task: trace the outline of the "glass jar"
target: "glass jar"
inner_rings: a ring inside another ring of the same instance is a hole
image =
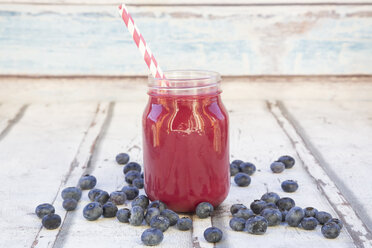
[[[193,212],[198,204],[204,201],[209,202],[216,207],[225,199],[229,191],[230,184],[229,155],[228,114],[221,100],[221,93],[220,86],[221,78],[218,73],[209,71],[168,71],[164,73],[166,79],[153,78],[149,75],[149,100],[144,112],[142,121],[143,127],[143,145],[145,190],[150,200],[161,200],[171,209],[178,212]]]

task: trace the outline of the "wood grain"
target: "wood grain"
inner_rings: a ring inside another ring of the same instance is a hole
[[[372,54],[371,44],[372,38],[372,6],[340,6],[329,5],[325,6],[198,6],[173,7],[169,6],[131,6],[130,10],[138,26],[150,45],[158,61],[164,69],[194,68],[215,70],[224,75],[280,75],[371,74]],[[146,67],[125,27],[119,17],[116,5],[102,6],[9,5],[3,4],[0,8],[0,74],[91,75],[147,75]]]
[[[0,140],[4,138],[23,116],[28,106],[27,104],[19,104],[0,103]]]

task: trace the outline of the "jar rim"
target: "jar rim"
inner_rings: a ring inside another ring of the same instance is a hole
[[[214,71],[206,70],[168,70],[164,72],[165,78],[153,77],[153,75],[149,73],[148,78],[149,86],[159,88],[177,88],[198,87],[204,87],[214,85],[221,81],[221,77],[219,73]],[[184,86],[177,85],[177,81],[184,85],[186,82],[190,82],[190,86],[182,85]],[[171,83],[171,85],[161,86],[162,81]],[[198,85],[195,85],[195,82],[198,82]]]

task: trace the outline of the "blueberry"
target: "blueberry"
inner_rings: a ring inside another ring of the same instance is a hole
[[[318,211],[318,210],[312,207],[307,207],[305,208],[304,209],[305,213],[305,217],[315,217],[315,216]]]
[[[98,194],[94,199],[94,201],[100,203],[102,205],[106,203],[109,199],[110,197],[108,193],[108,192],[101,190]]]
[[[161,215],[166,217],[168,218],[170,222],[170,226],[172,226],[176,224],[177,224],[177,222],[179,218],[178,214],[173,211],[169,209],[165,209],[161,211]]]
[[[284,191],[290,193],[295,192],[298,188],[299,187],[297,182],[293,180],[286,180],[282,182],[281,187],[283,190]]]
[[[239,165],[240,171],[249,175],[250,175],[250,176],[254,174],[256,170],[256,166],[252,163],[248,162],[244,162]]]
[[[230,176],[234,176],[238,173],[240,172],[239,167],[240,166],[234,163],[231,163],[230,166]]]
[[[270,167],[272,171],[272,172],[276,173],[280,173],[284,171],[285,167],[285,164],[281,162],[276,161],[272,163],[271,163]]]
[[[81,197],[82,193],[81,189],[76,187],[66,187],[61,193],[61,195],[64,200],[67,199],[73,198],[74,199],[77,201],[79,201]]]
[[[125,175],[125,180],[128,184],[132,184],[133,180],[137,178],[140,178],[140,172],[133,170],[132,171],[128,171]]]
[[[108,218],[110,218],[115,217],[118,210],[117,206],[113,203],[112,202],[108,202],[104,204],[102,208],[103,208],[103,217]]]
[[[340,229],[344,228],[343,227],[343,223],[340,219],[336,218],[333,218],[329,220],[325,223],[332,222],[334,222],[339,225]]]
[[[329,213],[322,211],[318,211],[315,216],[315,217],[319,222],[319,223],[323,225],[324,224],[331,219],[332,219],[331,213],[330,215]]]
[[[340,233],[340,227],[337,223],[333,222],[328,222],[324,224],[321,229],[321,234],[322,232],[323,236],[329,239],[334,239],[338,237]]]
[[[143,189],[144,187],[144,179],[142,178],[135,178],[132,182],[133,186],[134,186],[139,189]]]
[[[293,167],[295,163],[294,157],[293,159],[291,156],[285,155],[286,156],[281,156],[278,160],[278,161],[283,163],[284,164],[286,169],[289,169]]]
[[[246,220],[250,217],[254,215],[253,211],[250,209],[246,209],[242,208],[244,209],[239,209],[234,215],[233,213],[233,217],[242,218]]]
[[[109,201],[113,202],[116,205],[123,205],[125,203],[126,199],[127,198],[125,193],[122,191],[115,191],[110,194]]]
[[[266,201],[264,202],[271,203],[269,202],[276,204],[276,203],[280,198],[281,197],[277,194],[273,192],[269,192],[262,195],[261,200]]]
[[[282,215],[279,209],[274,209],[266,208],[268,209],[264,209],[261,213],[261,217],[262,216],[267,220],[268,224],[268,226],[275,226],[280,224],[282,220]]]
[[[192,227],[192,220],[188,217],[181,217],[183,218],[179,218],[177,222],[177,228],[182,231],[186,231],[191,229]]]
[[[210,227],[205,230],[203,235],[204,235],[205,240],[210,243],[215,243],[219,242],[222,238],[223,234],[221,230],[219,228],[215,227]]]
[[[234,231],[243,231],[245,227],[245,224],[246,220],[242,218],[234,217],[230,220],[229,225]]]
[[[296,227],[298,226],[304,217],[305,214],[303,209],[299,207],[294,207],[290,209],[286,215],[286,217],[285,219],[289,226]]]
[[[43,227],[44,227],[49,230],[58,228],[61,224],[61,217],[59,215],[52,213],[50,213],[46,215],[42,218],[42,223]]]
[[[250,205],[250,207],[255,214],[260,214],[262,210],[266,205],[267,204],[266,201],[256,199],[256,200],[253,201]]]
[[[156,201],[151,202],[148,207],[150,208],[154,207],[157,208],[161,211],[167,208],[166,204],[163,202],[158,200],[154,200]]]
[[[62,205],[65,210],[68,211],[72,211],[76,209],[78,203],[75,199],[71,198],[72,199],[67,199],[63,201]]]
[[[169,228],[170,224],[170,222],[168,218],[164,216],[159,215],[154,217],[153,217],[150,222],[150,226],[153,228],[156,228],[164,232]]]
[[[268,222],[264,217],[260,216],[257,215],[248,219],[245,224],[245,228],[244,231],[246,231],[252,234],[259,235],[263,235],[266,231],[268,226]]]
[[[235,160],[230,163],[235,164],[239,166],[242,162],[243,164],[243,161],[241,160]]]
[[[160,230],[156,228],[149,228],[144,231],[141,236],[141,241],[147,246],[155,246],[161,243],[164,237],[163,232]]]
[[[319,223],[317,219],[313,217],[306,217],[302,219],[301,224],[302,228],[306,230],[312,230],[316,229],[316,228]]]
[[[43,203],[45,204],[41,204],[36,207],[35,211],[36,215],[40,218],[44,218],[43,217],[48,214],[53,214],[55,213],[55,209],[52,205],[48,203]]]
[[[244,187],[249,185],[251,183],[251,179],[249,175],[245,173],[240,172],[236,174],[234,178],[235,183],[240,187]]]
[[[134,162],[132,162],[128,163],[128,164],[124,166],[123,171],[124,174],[126,174],[130,171],[136,171],[141,172],[141,167],[138,163]]]
[[[266,209],[278,209],[277,205],[273,203],[269,202],[271,203],[265,203],[267,204],[263,207],[261,212]]]
[[[124,208],[119,210],[118,210],[116,214],[117,219],[121,222],[124,223],[129,223],[129,221],[131,214],[130,210],[126,208]]]
[[[144,173],[142,171],[141,176],[142,180],[144,177]]]
[[[102,215],[103,211],[103,209],[100,203],[96,202],[93,202],[86,205],[83,210],[83,215],[87,220],[91,221],[96,220]]]
[[[131,205],[132,207],[136,206],[140,206],[141,207],[145,210],[148,206],[149,204],[149,200],[147,196],[143,195],[141,195],[137,196],[132,202]]]
[[[97,195],[99,195],[100,192],[102,192],[102,190],[95,188],[93,189],[92,189],[89,191],[88,196],[91,201],[95,201],[94,200]]]
[[[279,210],[283,211],[287,210],[287,211],[291,209],[291,208],[295,206],[295,201],[291,198],[287,197],[283,197],[279,199],[276,203],[277,207],[278,205]]]
[[[200,218],[206,218],[210,216],[214,210],[214,208],[210,203],[206,202],[202,202],[198,204],[195,211],[197,216]]]
[[[95,186],[97,182],[96,178],[93,176],[88,174],[83,176],[79,179],[79,186],[82,190],[93,189]]]
[[[132,200],[139,195],[139,191],[136,187],[132,186],[124,186],[122,189],[122,191],[126,194],[127,198],[127,200]]]
[[[150,224],[151,219],[156,216],[160,215],[160,211],[161,212],[158,208],[153,207],[149,207],[146,212],[145,219],[148,224]]]
[[[282,222],[285,222],[285,218],[288,212],[287,210],[283,210],[285,211],[281,211],[282,217]]]
[[[133,206],[131,210],[131,215],[129,220],[130,224],[134,226],[138,226],[141,225],[144,219],[144,211],[142,207],[138,206]]]
[[[247,209],[247,207],[245,205],[241,204],[233,204],[230,209],[230,211],[232,215],[236,213],[239,209]]]
[[[128,163],[129,159],[130,159],[128,154],[124,153],[118,153],[120,154],[116,155],[116,159],[115,157],[117,163],[123,165]]]

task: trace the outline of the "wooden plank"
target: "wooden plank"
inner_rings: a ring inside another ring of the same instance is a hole
[[[364,221],[368,228],[372,231],[372,204],[370,200],[372,198],[372,194],[368,189],[372,188],[372,183],[369,177],[370,171],[370,162],[372,158],[372,154],[369,148],[372,144],[372,101],[366,101],[362,102],[357,101],[338,101],[326,102],[304,101],[297,102],[289,101],[285,101],[284,105],[279,105],[286,114],[295,127],[308,142],[306,144],[309,148],[316,156],[332,179],[348,200],[353,208]]]
[[[226,75],[282,75],[371,74],[372,54],[371,44],[372,36],[372,6],[326,6],[202,6],[198,7],[192,6],[175,7],[169,6],[134,6],[130,8],[137,25],[146,38],[163,69],[195,68],[200,69],[212,69]],[[145,65],[117,12],[116,5],[101,6],[11,5],[1,5],[0,18],[0,74],[93,75],[144,75],[148,73]]]
[[[12,104],[4,103],[0,103],[0,141],[6,136],[15,125],[23,116],[28,106],[27,104],[22,104],[18,103]]]
[[[264,101],[257,101],[227,100],[225,102],[230,114],[231,142],[230,146],[232,159],[239,159],[252,162],[256,165],[257,171],[252,177],[252,182],[247,188],[237,187],[232,178],[231,189],[227,199],[222,204],[212,220],[214,225],[224,230],[225,238],[215,247],[240,247],[247,244],[253,247],[260,247],[264,246],[273,247],[314,247],[314,243],[318,247],[354,247],[354,244],[344,228],[337,240],[327,240],[320,233],[320,226],[314,231],[305,231],[299,228],[291,228],[284,224],[276,227],[269,227],[265,235],[252,235],[242,232],[233,232],[229,226],[231,215],[229,211],[231,204],[240,203],[249,206],[252,201],[261,197],[261,195],[269,191],[277,192],[282,197],[290,197],[294,199],[297,206],[304,207],[311,206],[324,211],[329,211],[333,216],[337,216],[325,197],[319,190],[313,178],[306,172],[305,165],[287,137],[269,111]],[[295,166],[290,170],[286,170],[280,174],[273,174],[270,169],[270,164],[280,156],[285,154],[292,155],[296,160]],[[299,188],[295,193],[286,193],[281,190],[280,183],[288,179],[298,180]]]

